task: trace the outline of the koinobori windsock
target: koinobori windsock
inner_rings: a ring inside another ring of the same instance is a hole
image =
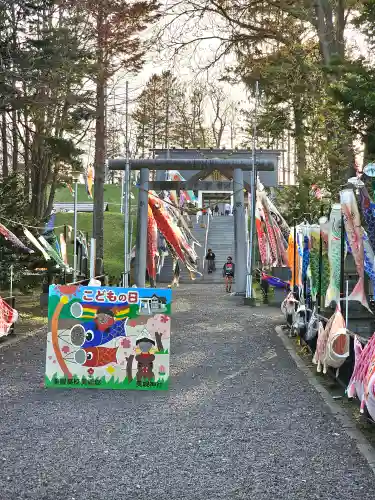
[[[365,186],[359,187],[359,197],[361,208],[365,221],[367,225],[367,232],[370,243],[373,250],[375,253],[375,203],[371,202],[370,196]]]
[[[147,270],[150,278],[156,281],[156,264],[155,259],[158,254],[157,247],[157,225],[151,208],[149,204],[148,209],[148,217],[147,240]]]
[[[349,297],[348,300],[358,301],[365,307],[370,310],[365,293],[364,284],[364,257],[363,230],[361,223],[360,216],[354,192],[352,189],[345,189],[340,192],[341,207],[344,218],[344,224],[346,232],[355,262],[357,271],[359,278],[357,283]]]
[[[178,225],[178,220],[174,218],[170,210],[165,207],[166,204],[153,193],[151,192],[149,196],[149,204],[156,222],[158,228],[183,264],[193,273],[200,274],[197,269],[197,262],[198,258],[196,253],[188,241],[190,231],[187,231]]]
[[[21,252],[31,254],[35,251],[25,246],[19,239],[19,238],[15,235],[2,224],[0,222],[0,234],[7,240],[16,248],[20,250]]]
[[[320,238],[320,229],[319,225],[315,224],[311,225],[310,242],[311,247],[310,250],[310,260],[311,282],[311,293],[313,301],[315,301],[317,295],[319,284],[319,260]]]
[[[333,301],[336,305],[340,303],[340,282],[341,260],[341,204],[334,204],[331,210],[329,222],[328,247],[328,255],[330,267],[330,280],[326,295],[325,306],[328,308]]]

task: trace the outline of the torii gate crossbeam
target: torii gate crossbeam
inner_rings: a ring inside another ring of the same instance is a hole
[[[253,171],[253,158],[249,158],[201,158],[181,159],[177,158],[135,159],[128,160],[121,158],[108,160],[108,166],[109,170],[126,170],[125,178],[130,179],[129,170],[140,170],[139,194],[138,199],[138,216],[135,271],[135,280],[138,287],[145,287],[147,251],[147,228],[148,208],[149,170],[168,170],[179,169],[200,171],[214,167],[233,168],[234,221],[235,227],[235,232],[236,294],[246,294],[247,267],[246,224],[244,196],[244,186],[243,171]],[[275,171],[277,167],[277,161],[261,160],[262,153],[260,150],[255,161],[255,169],[261,171]],[[131,269],[125,269],[125,273],[129,273]],[[129,249],[125,248],[125,252],[129,252]],[[124,194],[129,197],[129,192]]]

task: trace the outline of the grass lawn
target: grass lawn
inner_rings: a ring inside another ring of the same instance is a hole
[[[122,213],[114,213],[106,212],[104,215],[104,260],[105,272],[111,276],[119,277],[123,271],[124,253],[124,222]],[[77,213],[77,223],[78,229],[88,234],[90,239],[92,235],[92,221],[93,217],[92,213]],[[67,224],[73,227],[74,221],[74,217],[73,213],[58,213],[56,216],[56,226]],[[68,252],[69,262],[73,263],[73,245],[68,245]],[[135,236],[135,226],[136,220],[133,216],[133,233]],[[56,229],[56,234],[63,230],[62,229]]]
[[[15,299],[15,308],[19,314],[19,318],[15,325],[15,330],[14,332],[16,336],[26,336],[31,332],[44,326],[46,326],[48,321],[46,311],[43,311],[40,305],[40,290],[36,290],[31,294],[22,294],[16,290],[14,291]],[[0,337],[0,344],[8,340],[8,336]],[[10,295],[6,291],[0,294],[4,297]]]
[[[123,216],[120,212],[121,194],[121,185],[106,184],[104,192],[104,198],[105,202],[109,203],[109,211],[104,213],[104,263],[105,271],[108,275],[120,278],[123,271],[124,255],[124,223]],[[88,234],[89,239],[92,235],[92,221],[93,217],[92,213],[78,213],[77,218],[78,229]],[[137,192],[137,188],[133,186],[132,191],[133,198],[130,201],[130,212],[133,223],[133,237],[132,244],[134,244],[136,231]],[[56,213],[56,226],[60,226],[65,224],[73,227],[74,221],[74,217],[73,213],[60,213]],[[73,202],[73,197],[67,187],[62,187],[57,190],[55,198],[55,202]],[[78,185],[78,202],[93,202],[87,195],[85,185]],[[68,245],[68,252],[69,262],[73,264],[73,245]],[[63,229],[61,228],[56,230],[57,235]]]
[[[120,213],[121,201],[121,186],[116,184],[106,184],[104,188],[104,201],[109,204],[109,211],[113,213]],[[61,187],[57,189],[55,196],[55,202],[72,202],[75,200],[67,187]],[[92,202],[87,193],[85,185],[79,183],[78,188],[78,202],[85,203]],[[135,197],[130,200],[132,212],[136,210],[136,202],[138,190],[134,185],[132,188],[132,196]]]

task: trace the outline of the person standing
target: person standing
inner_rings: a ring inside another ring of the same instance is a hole
[[[208,273],[210,274],[214,271],[216,270],[215,263],[215,259],[216,257],[212,250],[213,249],[208,249],[207,255],[206,255],[205,259],[207,260],[208,266]]]
[[[215,216],[219,216],[219,207],[217,203],[214,209],[214,212]]]
[[[232,289],[232,284],[234,276],[235,269],[235,265],[232,260],[232,257],[228,256],[227,261],[224,265],[223,268],[223,277],[225,278],[226,288],[226,292],[230,293]]]
[[[231,212],[231,205],[228,203],[226,203],[225,206],[225,216],[229,216]]]

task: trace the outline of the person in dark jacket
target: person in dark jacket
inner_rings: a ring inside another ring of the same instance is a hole
[[[232,284],[234,276],[235,270],[235,265],[232,260],[232,257],[228,256],[227,261],[224,265],[223,268],[223,277],[225,278],[226,288],[226,292],[230,293],[232,289]]]
[[[208,249],[207,255],[206,255],[205,259],[207,260],[208,266],[208,273],[211,273],[216,270],[215,263],[215,255],[212,250],[213,249]]]

